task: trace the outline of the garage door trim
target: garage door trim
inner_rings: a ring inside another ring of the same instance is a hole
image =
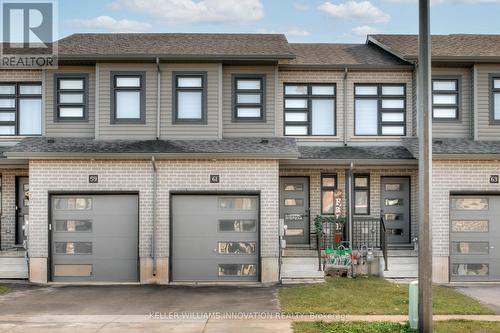
[[[262,281],[261,277],[262,273],[261,266],[261,191],[241,191],[169,191],[169,264],[168,281],[173,282],[173,219],[173,196],[192,195],[200,196],[209,195],[250,195],[257,196],[258,200],[258,223],[257,221],[258,228],[257,243],[258,241],[257,252],[257,281],[260,282]],[[234,281],[234,283],[241,283],[244,281]]]
[[[48,191],[48,226],[47,224],[48,231],[48,240],[47,281],[53,281],[52,257],[53,253],[52,248],[53,233],[55,232],[55,226],[50,227],[52,223],[53,212],[52,211],[52,200],[53,196],[66,195],[93,195],[97,196],[102,195],[137,195],[139,205],[137,211],[138,212],[137,219],[137,233],[138,237],[137,242],[138,245],[137,250],[137,273],[137,282],[141,281],[140,280],[139,249],[140,233],[140,222],[139,218],[140,210],[140,195],[138,191]]]

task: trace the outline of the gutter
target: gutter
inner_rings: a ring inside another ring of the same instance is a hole
[[[348,74],[348,70],[347,66],[344,70],[343,85],[343,140],[344,146],[348,146],[347,131],[347,82]]]
[[[295,55],[291,54],[282,54],[246,55],[230,54],[222,56],[216,55],[192,55],[174,54],[165,56],[164,54],[140,54],[118,55],[115,54],[109,55],[87,54],[65,55],[63,54],[58,57],[58,61],[73,60],[90,60],[94,61],[99,60],[104,60],[108,61],[113,60],[128,60],[141,61],[139,60],[148,61],[156,61],[156,57],[162,60],[180,60],[178,61],[194,60],[198,61],[201,60],[228,61],[237,60],[260,61],[258,60],[273,61],[283,59],[290,60],[295,59]]]
[[[157,167],[154,155],[151,158],[151,163],[153,171],[153,179],[152,198],[153,220],[152,232],[151,243],[151,255],[153,263],[153,277],[156,277],[157,271],[156,248],[156,241],[157,209],[156,205],[157,197]]]
[[[156,113],[157,111],[156,117],[157,123],[156,136],[156,140],[159,140],[160,136],[160,124],[161,104],[160,106],[161,98],[161,74],[160,61],[159,57],[156,58],[157,78],[157,108]]]
[[[312,166],[322,167],[326,165],[345,166],[349,166],[350,164],[355,162],[356,164],[366,166],[382,166],[386,165],[397,166],[403,166],[407,167],[412,166],[417,166],[419,162],[415,159],[296,159],[292,160],[287,160],[280,163],[283,165]],[[500,160],[500,154],[496,158]]]

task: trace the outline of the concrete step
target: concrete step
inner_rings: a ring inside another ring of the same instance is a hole
[[[291,248],[287,248],[283,250],[283,257],[316,257],[317,259],[318,254],[317,250],[305,249]]]
[[[383,268],[384,267],[383,258],[381,261],[381,271],[383,276],[389,278],[413,278],[418,276],[418,257],[411,256],[413,257],[388,257],[388,271],[384,271]]]
[[[0,279],[23,279],[28,278],[28,268],[27,259],[23,257],[14,257],[0,256]]]
[[[325,281],[324,277],[322,278],[283,278],[281,279],[281,283],[284,285],[303,284],[313,284],[324,283]]]
[[[311,257],[288,257],[282,258],[281,265],[281,279],[324,279],[324,272],[318,270],[319,266],[317,258]]]
[[[26,251],[20,250],[3,250],[5,251],[0,251],[0,258],[5,257],[26,257]]]

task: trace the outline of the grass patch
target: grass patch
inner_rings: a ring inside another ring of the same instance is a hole
[[[369,323],[371,322],[333,322],[329,323],[321,322],[294,322],[293,327],[295,333],[412,333],[416,331],[410,329],[408,324],[381,322]],[[465,332],[472,333],[500,333],[500,322],[472,321],[455,320],[451,321],[444,321],[434,322],[434,333],[461,333]]]
[[[360,277],[355,279],[339,278],[329,278],[322,284],[293,287],[284,287],[279,291],[282,311],[290,313],[349,314],[369,315],[367,314],[404,315],[408,313],[408,285],[391,283],[383,279],[375,277]],[[451,288],[435,286],[432,291],[434,300],[433,309],[433,314],[494,314],[494,312],[477,301],[456,291]]]
[[[0,285],[0,295],[6,294],[9,290],[8,288]]]

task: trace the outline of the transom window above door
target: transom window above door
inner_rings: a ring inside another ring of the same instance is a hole
[[[432,81],[432,100],[433,120],[459,120],[459,78],[434,78]]]
[[[360,136],[402,136],[406,135],[406,88],[405,84],[355,84],[354,88],[355,104],[355,135]]]
[[[284,134],[288,136],[336,136],[336,84],[290,84],[284,85]]]
[[[17,135],[26,136],[37,136],[42,134],[42,88],[41,83],[37,82],[31,83],[0,83],[0,136],[13,136]]]
[[[233,78],[233,121],[265,121],[265,75],[235,75]]]

